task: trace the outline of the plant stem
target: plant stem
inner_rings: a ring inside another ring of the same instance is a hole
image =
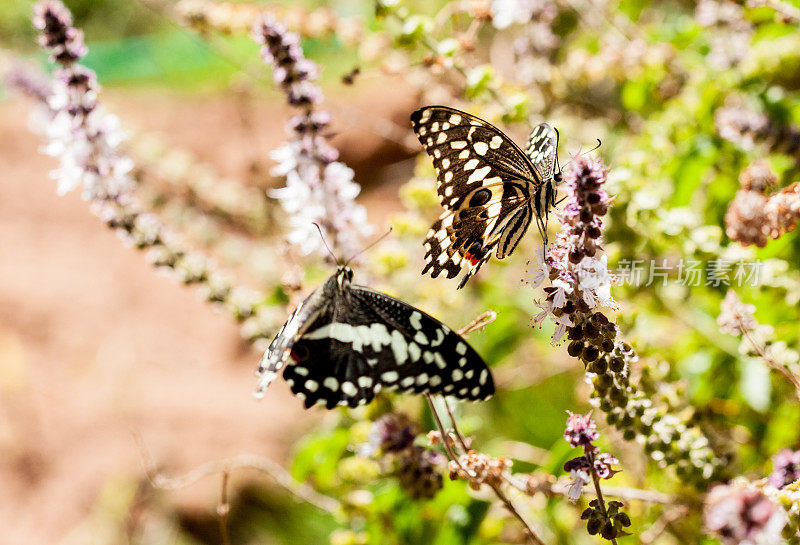
[[[500,487],[494,484],[487,483],[491,488],[496,496],[513,516],[518,519],[523,526],[527,535],[531,542],[537,545],[545,545],[541,539],[532,527],[519,512],[510,500],[500,488]],[[456,463],[459,469],[469,476],[471,473],[463,468],[448,441],[448,437],[434,403],[430,394],[424,394],[441,434],[443,443],[449,459]],[[455,426],[455,421],[451,410],[445,401],[449,415],[454,426]],[[456,433],[462,446],[466,448],[466,443],[460,433]]]
[[[606,521],[609,521],[608,514],[606,508],[605,502],[600,486],[600,479],[594,469],[594,455],[588,455],[592,468],[591,473],[601,513]],[[610,540],[613,545],[618,545],[615,537],[610,539]]]

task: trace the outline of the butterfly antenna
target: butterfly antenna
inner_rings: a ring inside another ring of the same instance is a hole
[[[600,139],[598,138],[597,140],[598,144],[594,147],[591,149],[581,153],[580,149],[576,155],[576,156],[580,156],[585,155],[594,151],[600,147],[602,143]],[[564,166],[565,168],[571,163],[574,158],[574,155]]]
[[[345,263],[345,265],[349,264],[353,260],[373,247],[389,235],[392,231],[394,227],[390,227],[387,231],[378,237],[364,248],[348,259]]]
[[[328,244],[326,239],[319,224],[315,222],[312,222],[317,229],[320,235],[322,242],[337,265],[338,267],[340,264],[340,262]]]

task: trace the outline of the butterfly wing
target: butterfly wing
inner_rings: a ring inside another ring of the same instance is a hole
[[[524,152],[508,137],[496,127],[467,113],[447,107],[433,106],[415,111],[411,117],[413,129],[426,151],[432,158],[437,174],[437,193],[445,212],[431,227],[425,240],[426,264],[422,274],[431,271],[433,278],[445,271],[449,279],[455,277],[466,264],[468,268],[467,278],[473,275],[488,258],[499,241],[508,222],[522,208],[531,206],[531,197],[543,183],[542,178]]]
[[[426,313],[397,299],[362,286],[349,286],[346,305],[337,308],[335,321],[318,321],[297,341],[293,353],[302,358],[285,369],[284,376],[294,393],[303,398],[306,407],[319,403],[331,408],[340,405],[356,406],[370,402],[382,388],[409,393],[441,393],[463,399],[480,400],[488,398],[495,391],[491,375],[485,363],[463,338]]]
[[[542,179],[546,182],[552,180],[555,174],[557,152],[558,138],[557,132],[550,126],[546,123],[541,123],[531,131],[526,150],[528,156]]]
[[[324,316],[330,313],[330,301],[325,295],[324,288],[320,287],[316,290],[298,306],[278,332],[263,355],[259,363],[257,373],[259,377],[256,395],[262,395],[280,371],[289,362],[292,350],[296,342],[321,316],[324,321]]]
[[[546,123],[541,123],[531,132],[526,150],[528,156],[544,182],[534,198],[534,203],[539,230],[546,247],[547,244],[547,222],[550,208],[555,206],[555,184],[560,178],[560,172],[557,172],[557,158],[558,136],[557,131]]]

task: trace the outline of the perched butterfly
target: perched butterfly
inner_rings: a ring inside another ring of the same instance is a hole
[[[352,285],[352,269],[342,265],[325,283],[314,291],[293,313],[270,344],[259,364],[259,394],[263,392],[281,370],[292,391],[308,407],[320,403],[330,409],[338,405],[354,407],[370,402],[382,388],[412,393],[439,393],[469,400],[485,400],[494,393],[493,379],[484,361],[462,337],[428,314],[397,299],[363,286]]]
[[[558,132],[545,123],[538,125],[532,132],[525,152],[500,130],[487,122],[464,112],[443,106],[429,106],[416,111],[410,117],[416,135],[433,161],[438,178],[437,193],[445,211],[429,230],[425,241],[426,263],[423,274],[430,270],[433,278],[446,270],[448,279],[457,276],[465,265],[468,270],[457,288],[462,287],[490,257],[493,251],[499,260],[511,254],[535,217],[545,244],[549,209],[555,205],[556,184],[562,179],[557,159]]]

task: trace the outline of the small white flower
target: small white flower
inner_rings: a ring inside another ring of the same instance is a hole
[[[568,500],[574,503],[579,500],[584,488],[590,481],[590,477],[588,471],[577,469],[573,469],[570,473],[570,477],[573,481],[568,492]]]
[[[567,327],[571,327],[573,324],[568,314],[563,314],[559,317],[553,317],[553,321],[557,324],[553,334],[552,340],[552,344],[555,345],[559,343],[562,339]]]
[[[552,282],[552,286],[556,288],[553,298],[553,306],[556,308],[562,308],[566,303],[566,299],[567,295],[572,293],[573,289],[571,285],[566,281],[560,278],[558,278]]]
[[[498,29],[504,29],[515,23],[520,24],[528,23],[537,9],[539,9],[541,2],[536,0],[493,0],[491,5],[492,19],[492,24]]]
[[[536,258],[536,263],[533,269],[533,275],[525,282],[530,284],[534,288],[536,288],[544,282],[549,276],[551,268],[544,258],[545,253],[545,249],[543,246],[537,249],[535,256]]]

